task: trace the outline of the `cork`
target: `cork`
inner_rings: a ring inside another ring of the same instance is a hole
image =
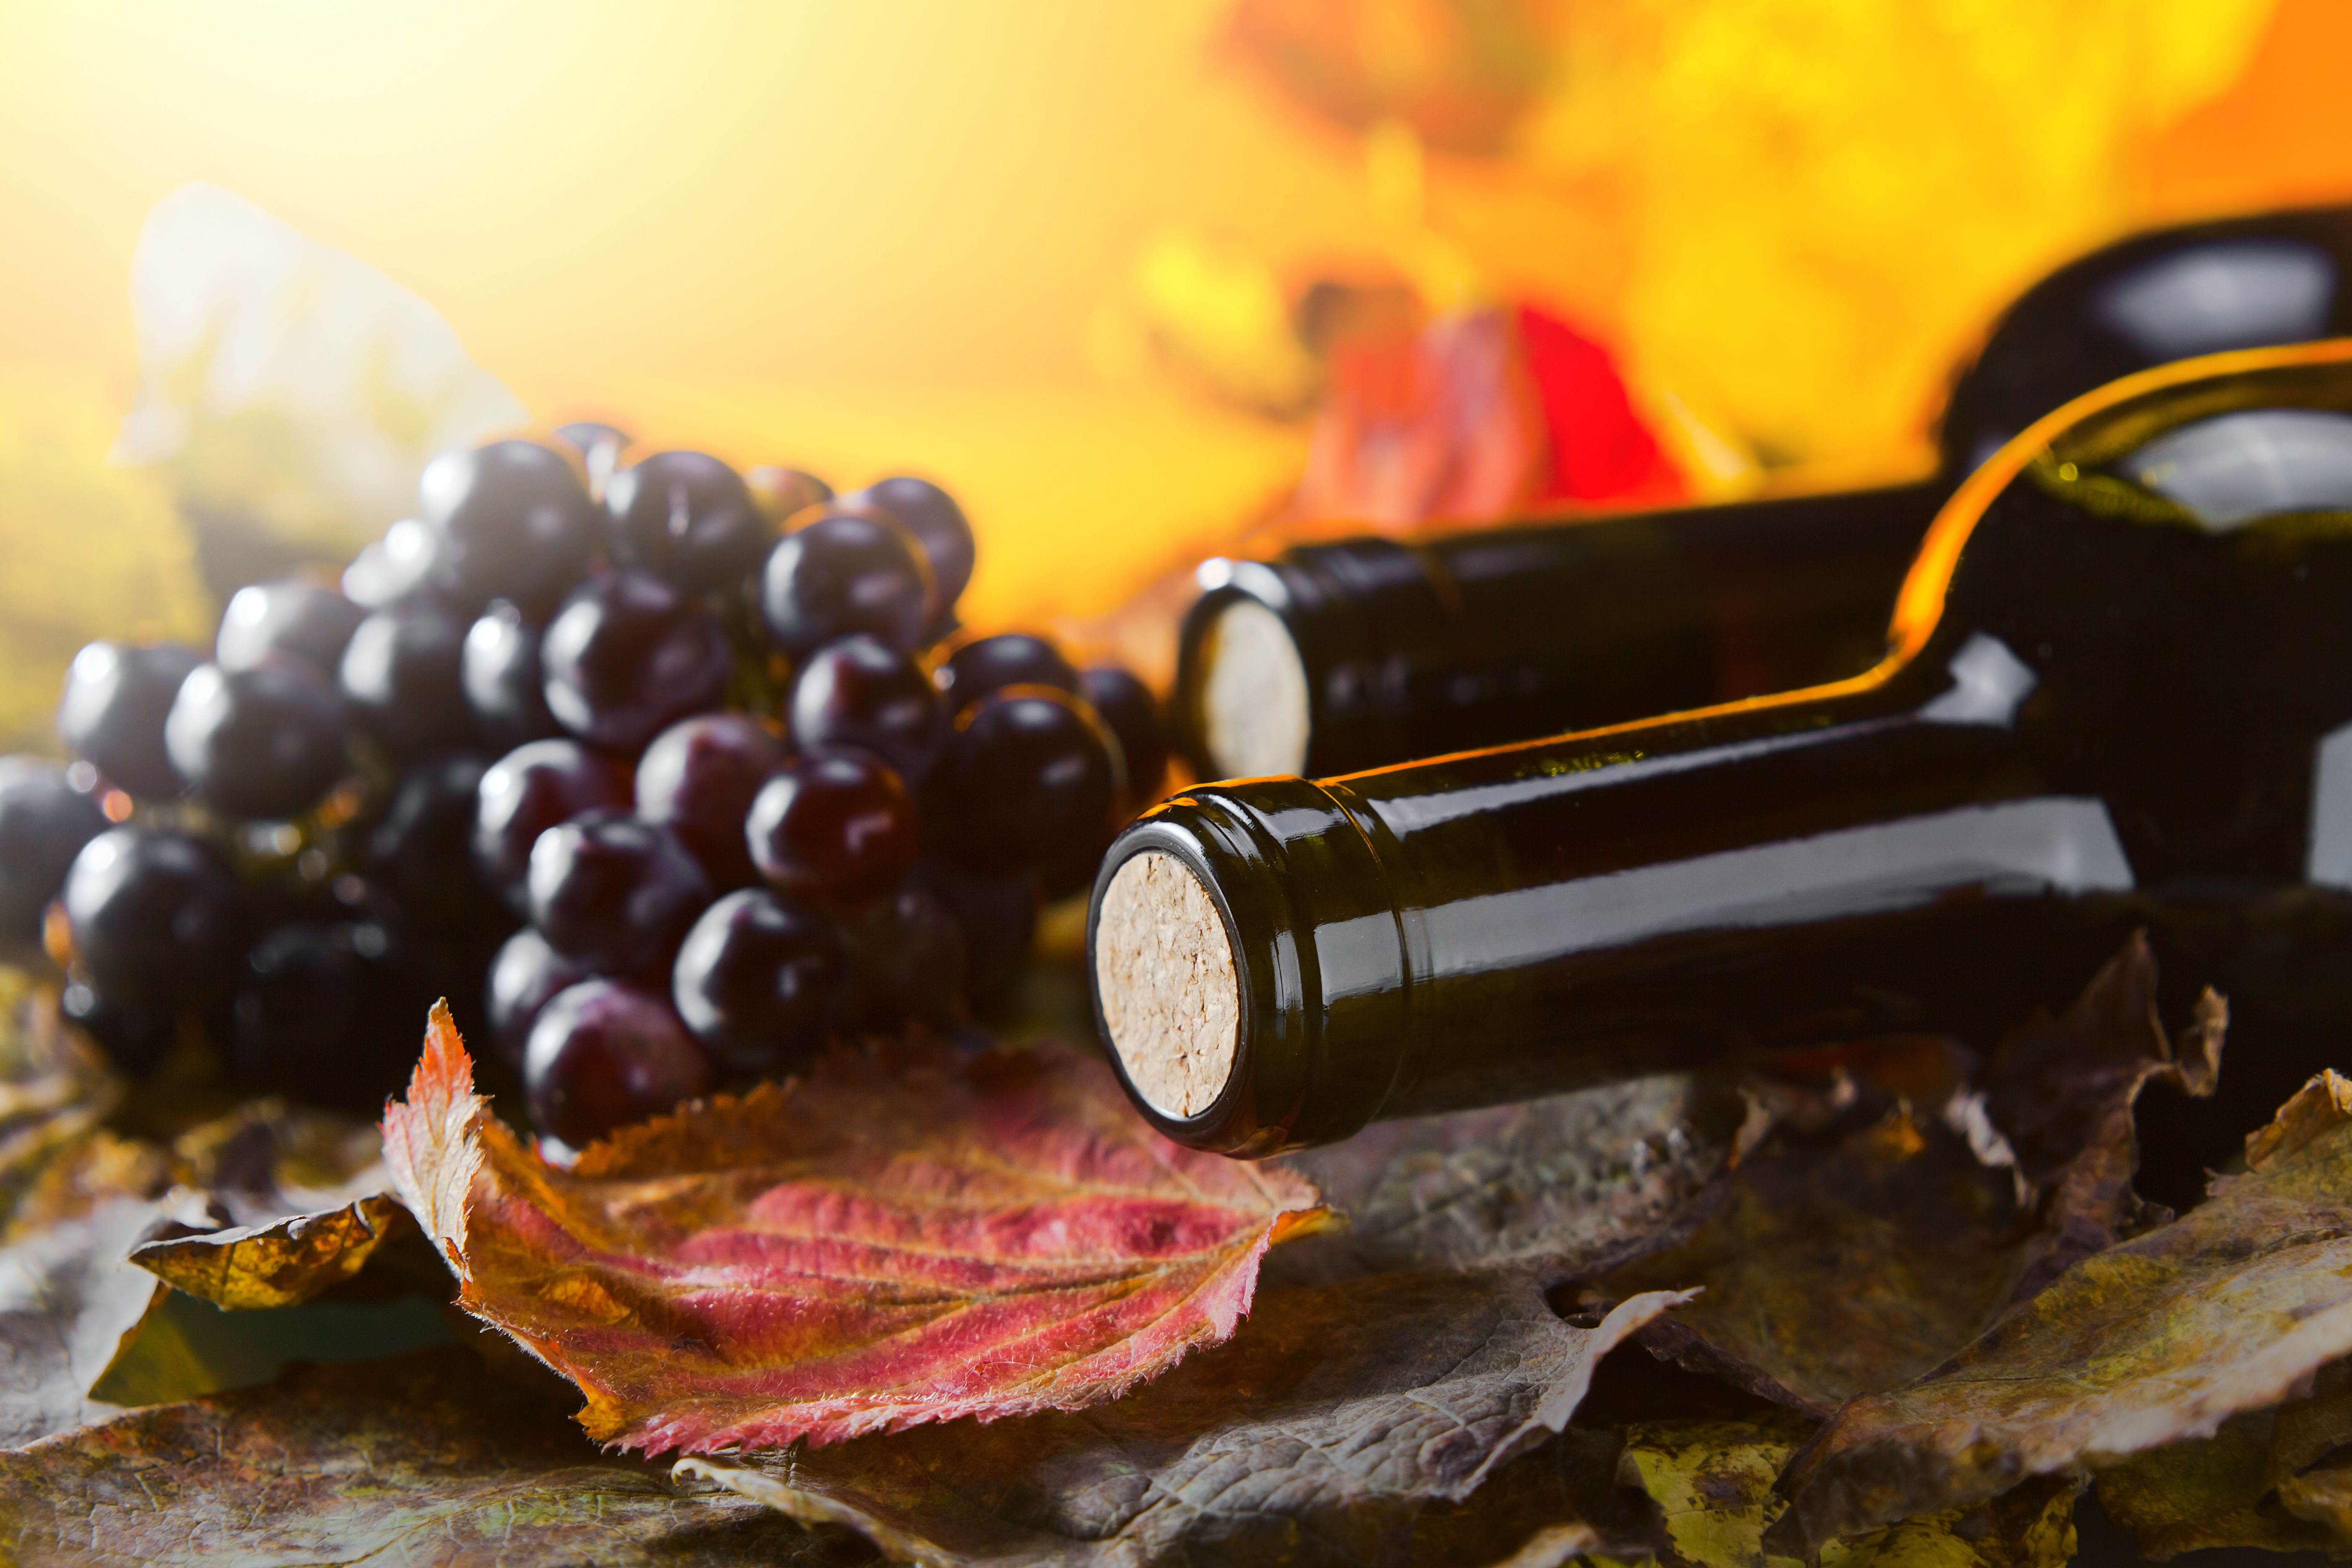
[[[1286,625],[1267,606],[1246,598],[1229,605],[1218,615],[1205,645],[1207,666],[1199,703],[1202,737],[1210,761],[1225,776],[1297,775],[1306,765],[1311,721],[1308,682],[1304,662]]]
[[[1223,1091],[1234,1068],[1240,1019],[1240,991],[1230,935],[1204,885],[1183,861],[1163,851],[1145,850],[1121,864],[1105,892],[1094,934],[1094,964],[1105,1022],[1129,1080],[1150,1106],[1168,1117],[1188,1119],[1206,1111]]]

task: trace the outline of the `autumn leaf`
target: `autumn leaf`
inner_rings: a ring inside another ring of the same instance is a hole
[[[606,1568],[725,1568],[750,1562],[809,1568],[871,1560],[863,1543],[838,1532],[813,1532],[719,1489],[681,1489],[652,1465],[599,1456],[558,1409],[487,1378],[471,1352],[454,1347],[362,1364],[305,1368],[267,1386],[131,1412],[0,1458],[0,1509],[13,1561],[104,1568],[158,1565],[431,1563],[446,1568],[553,1568],[593,1562]]]
[[[2097,1497],[2112,1521],[2131,1532],[2145,1558],[2164,1562],[2184,1552],[2220,1547],[2240,1547],[2277,1552],[2324,1549],[2330,1542],[2330,1531],[2289,1513],[2267,1473],[2276,1413],[2263,1410],[2231,1418],[2210,1437],[2162,1446],[2099,1467],[2096,1476]]]
[[[288,1216],[263,1225],[202,1230],[174,1225],[172,1234],[148,1238],[131,1249],[129,1259],[178,1289],[225,1308],[244,1310],[278,1308],[307,1301],[355,1275],[387,1237],[410,1223],[405,1210],[389,1196],[373,1195],[328,1211]]]
[[[1646,1499],[1655,1513],[1660,1559],[1693,1568],[1800,1568],[1793,1559],[1768,1557],[1763,1542],[1767,1527],[1786,1506],[1773,1492],[1774,1479],[1815,1425],[1790,1412],[1751,1420],[1638,1424],[1625,1433],[1617,1478]],[[2069,1484],[2034,1483],[1992,1503],[1913,1519],[1824,1549],[1818,1568],[1893,1568],[1928,1562],[1958,1568],[2063,1568],[2074,1552],[2072,1521],[2075,1488]]]
[[[386,1109],[384,1150],[403,1198],[459,1276],[461,1306],[511,1335],[583,1389],[590,1434],[644,1452],[824,1442],[970,1415],[986,1419],[1097,1404],[1166,1369],[1195,1347],[1226,1338],[1250,1304],[1258,1260],[1270,1242],[1316,1212],[1313,1190],[1296,1174],[1180,1149],[1148,1130],[1101,1064],[1051,1047],[965,1058],[929,1046],[835,1052],[804,1081],[693,1105],[584,1151],[570,1172],[545,1165],[488,1112],[446,1009],[436,1008],[407,1100]]]
[[[1268,1290],[1231,1342],[1202,1352],[1123,1399],[1086,1411],[870,1436],[754,1463],[690,1458],[681,1472],[712,1478],[804,1521],[853,1524],[893,1557],[939,1565],[1121,1564],[1128,1568],[1197,1562],[1402,1563],[1558,1561],[1608,1540],[1579,1510],[1607,1500],[1617,1445],[1607,1434],[1564,1432],[1601,1358],[1632,1331],[1680,1300],[1668,1294],[1628,1300],[1591,1329],[1565,1323],[1545,1300],[1540,1270],[1388,1274],[1345,1286]]]
[[[17,1447],[112,1413],[88,1393],[143,1316],[159,1288],[153,1278],[125,1260],[126,1252],[156,1215],[154,1205],[142,1199],[117,1197],[79,1216],[66,1219],[0,1248],[0,1448]]]
[[[1575,1271],[1598,1271],[1678,1238],[1703,1208],[1702,1201],[1763,1128],[1749,1101],[1727,1086],[1674,1074],[1638,1079],[1513,1105],[1378,1123],[1343,1142],[1291,1158],[1349,1225],[1283,1249],[1268,1265],[1284,1280],[1326,1281],[1393,1269],[1487,1267],[1541,1260]]]
[[[2176,1049],[2154,1015],[2156,967],[2144,941],[2135,938],[2060,1019],[2037,1019],[2002,1041],[1980,1071],[1956,1043],[1928,1038],[1864,1042],[1835,1058],[1855,1096],[1843,1116],[1808,1129],[1798,1115],[1730,1175],[1723,1196],[1685,1241],[1617,1270],[1601,1282],[1609,1294],[1705,1286],[1692,1308],[1644,1332],[1644,1342],[1685,1364],[1820,1417],[1853,1394],[1886,1391],[1927,1373],[2076,1258],[2164,1217],[2132,1193],[2134,1100],[2146,1082],[2167,1076],[2192,1092],[2211,1091],[2224,1014],[2210,994]]]
[[[1850,1401],[1782,1477],[1792,1507],[1773,1528],[1775,1549],[1799,1555],[1837,1538],[1908,1516],[1975,1502],[2027,1478],[2214,1434],[2230,1416],[2283,1404],[2328,1363],[2352,1351],[2352,1082],[2324,1072],[2247,1141],[2246,1173],[2215,1178],[2210,1200],[2180,1219],[2085,1258],[1929,1376],[1896,1391]]]

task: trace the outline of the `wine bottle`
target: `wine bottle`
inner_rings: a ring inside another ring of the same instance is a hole
[[[1897,597],[1887,658],[1860,677],[1771,697],[1320,781],[1259,777],[1190,789],[1130,824],[1106,856],[1088,909],[1089,962],[1098,1023],[1132,1098],[1160,1129],[1184,1144],[1252,1157],[1345,1137],[1372,1120],[1524,1098],[1614,1077],[1742,1060],[1888,1030],[1946,1029],[1981,1038],[2067,996],[2128,931],[2166,909],[2228,909],[2285,891],[2352,889],[2352,340],[2221,355],[2142,373],[2084,396],[2035,425],[1973,474],[1937,516]]]
[[[2352,295],[2337,285],[2352,257],[2352,205],[2218,221],[2141,235],[2076,260],[2036,284],[2004,313],[1946,405],[1937,475],[1915,484],[1477,531],[1409,542],[1364,538],[1297,546],[1266,562],[1209,561],[1181,636],[1174,710],[1190,763],[1204,779],[1272,773],[1331,774],[1804,685],[1855,673],[1876,662],[1893,596],[1931,518],[1964,476],[2033,418],[2117,376],[2200,353],[2310,341],[2352,328]]]

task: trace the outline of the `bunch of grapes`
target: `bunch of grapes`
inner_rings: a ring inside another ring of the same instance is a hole
[[[446,994],[488,1035],[545,1134],[571,1146],[713,1089],[794,1071],[828,1040],[922,1025],[949,1035],[1006,1006],[1043,901],[1083,889],[1118,822],[1157,794],[1168,751],[1151,693],[1123,668],[1075,668],[1049,641],[1019,632],[960,641],[954,605],[973,568],[973,537],[955,500],[928,481],[898,477],[840,496],[807,474],[668,450],[621,467],[624,436],[581,424],[551,444],[509,438],[436,458],[420,482],[420,510],[363,550],[335,587],[295,579],[245,587],[228,604],[210,660],[187,647],[90,644],[70,667],[58,720],[74,763],[0,759],[0,942],[43,942],[68,971],[65,1006],[130,1071],[146,1071],[190,1036],[214,1044],[234,1081],[325,1103],[372,1106],[405,1074],[424,1001]]]

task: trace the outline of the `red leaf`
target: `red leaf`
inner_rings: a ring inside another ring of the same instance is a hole
[[[1315,1205],[1312,1187],[1288,1172],[1181,1151],[1137,1119],[1101,1065],[1053,1047],[968,1059],[918,1047],[836,1052],[805,1081],[692,1105],[587,1150],[569,1173],[541,1163],[473,1095],[469,1062],[445,1010],[436,1008],[407,1102],[386,1107],[385,1152],[403,1196],[458,1272],[461,1305],[519,1340],[586,1393],[581,1421],[594,1436],[648,1452],[823,1442],[969,1415],[983,1419],[1087,1406],[1166,1370],[1193,1346],[1225,1339],[1249,1307],[1260,1258],[1286,1218]]]

